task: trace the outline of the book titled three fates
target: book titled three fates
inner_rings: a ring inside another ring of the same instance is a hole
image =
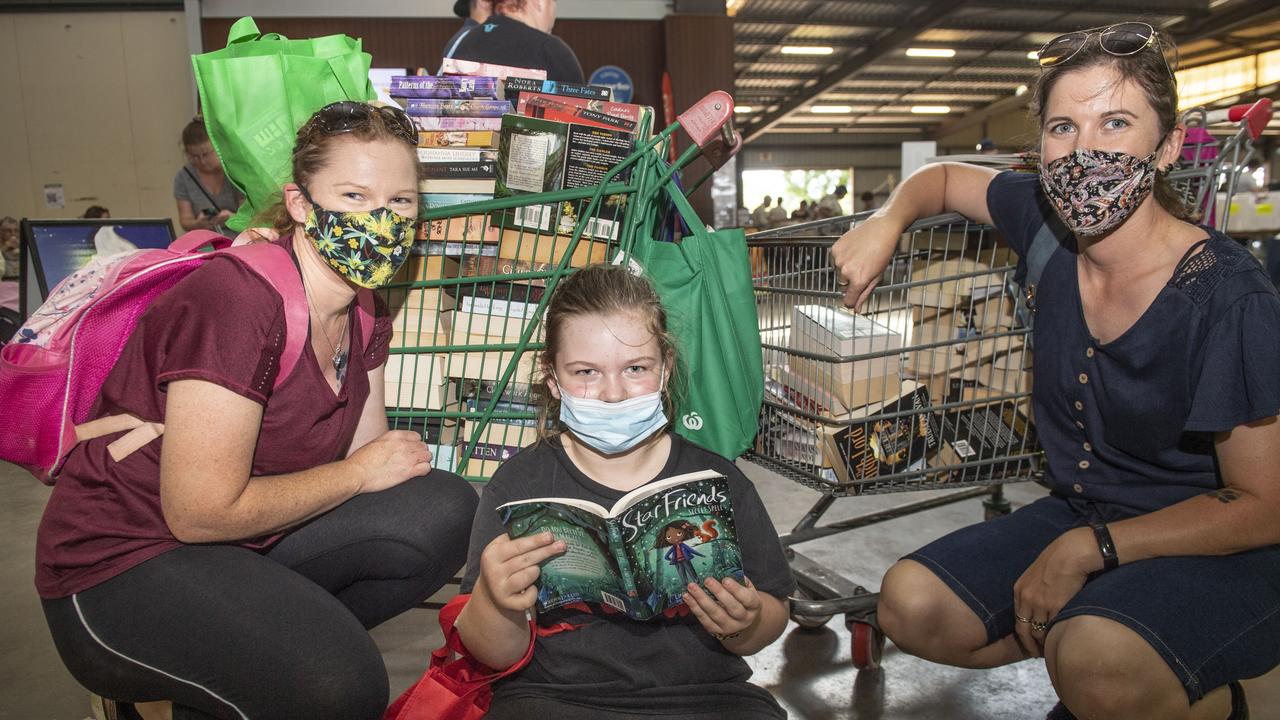
[[[537,583],[540,612],[581,601],[611,607],[637,620],[647,620],[681,604],[689,582],[701,583],[707,578],[743,580],[744,571],[730,499],[728,479],[708,469],[649,483],[623,496],[610,508],[575,498],[538,498],[504,504],[497,509],[512,539],[547,531],[566,543],[567,551],[543,563]]]

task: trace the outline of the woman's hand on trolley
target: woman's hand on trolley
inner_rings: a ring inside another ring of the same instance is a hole
[[[849,230],[836,241],[831,250],[831,260],[837,276],[837,290],[844,293],[843,304],[857,311],[861,309],[877,285],[884,270],[888,265],[897,246],[903,229],[886,217],[872,216]]]
[[[1015,636],[1026,654],[1032,657],[1043,657],[1048,626],[1061,610],[1082,588],[1090,572],[1101,569],[1100,555],[1090,527],[1072,529],[1059,537],[1047,547],[1014,584]]]

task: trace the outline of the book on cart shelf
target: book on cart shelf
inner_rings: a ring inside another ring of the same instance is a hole
[[[433,311],[438,312],[452,310],[456,303],[455,297],[442,287],[428,288],[396,287],[392,286],[383,290],[388,306],[393,314],[404,310],[425,311]]]
[[[423,179],[435,180],[444,179],[454,179],[459,180],[482,179],[492,182],[496,177],[496,154],[494,159],[471,162],[452,162],[434,161],[420,162],[420,174]]]
[[[452,318],[454,311],[400,309],[392,314],[392,335],[389,346],[394,349],[419,348],[429,348],[450,344],[453,336],[452,327]]]
[[[408,354],[392,353],[388,355],[384,371],[385,406],[389,408],[430,410],[443,410],[449,401],[448,384],[444,375],[445,356],[430,354]]]
[[[547,71],[542,69],[526,68],[452,58],[444,58],[440,70],[440,75],[458,75],[497,78],[498,96],[505,98],[505,81],[509,78],[528,78],[543,81],[547,79]]]
[[[511,110],[510,104],[505,100],[493,98],[480,98],[478,99],[409,99],[402,103],[405,113],[412,118],[439,117],[498,118]]]
[[[928,457],[937,451],[939,430],[936,416],[930,408],[930,395],[927,386],[908,380],[903,380],[898,393],[893,398],[856,410],[840,425],[822,427],[823,446],[836,476],[841,484],[859,483],[897,473],[918,470],[926,467]]]
[[[501,378],[511,363],[517,356],[515,350],[468,350],[454,353],[446,357],[442,372],[449,378],[496,381]],[[509,380],[516,382],[527,383],[533,382],[537,351],[527,350],[519,355],[516,368]]]
[[[637,128],[639,120],[629,118],[625,115],[640,115],[640,107],[635,105],[636,113],[627,112],[622,116],[608,113],[588,107],[585,102],[580,105],[565,101],[571,99],[539,94],[532,94],[521,98],[517,114],[524,116],[568,123],[574,123],[595,127],[633,132]]]
[[[982,299],[997,294],[1003,289],[1003,273],[992,271],[990,266],[984,263],[963,258],[941,261],[918,261],[911,277],[912,282],[931,281],[908,289],[907,298],[910,304],[954,311],[966,299],[977,293]]]
[[[528,284],[515,282],[492,281],[460,284],[450,289],[457,298],[473,297],[480,298],[489,298],[514,302],[529,303],[537,304],[545,294],[545,288]]]
[[[522,403],[498,402],[494,404],[494,414],[524,414],[530,416],[521,418],[501,418],[497,417],[491,418],[490,422],[495,424],[514,425],[530,427],[536,427],[538,423],[537,417],[539,413],[539,406]],[[462,399],[462,407],[469,412],[484,412],[489,404],[489,400],[472,397]]]
[[[509,276],[518,274],[550,271],[554,269],[550,263],[503,257],[496,255],[484,255],[480,254],[463,256],[460,270],[461,277]],[[511,279],[510,284],[524,284],[537,287],[546,287],[546,278],[531,278],[529,279]]]
[[[1002,458],[1018,454],[1035,452],[1037,448],[1034,428],[1028,419],[1029,398],[997,400],[1002,391],[956,380],[951,383],[947,401],[969,403],[941,413],[940,450],[932,465],[944,466]],[[1015,461],[951,470],[948,479],[953,482],[996,479],[1026,468]]]
[[[441,164],[445,165],[456,164],[468,164],[490,162],[496,162],[496,150],[479,147],[470,148],[466,147],[419,147],[417,150],[418,160],[423,166],[424,171],[429,170],[432,165]]]
[[[448,99],[498,98],[499,89],[497,77],[448,75],[437,76],[423,75],[410,76],[392,76],[389,92],[390,96],[403,107],[405,101],[425,98]]]
[[[828,305],[796,305],[792,310],[789,346],[795,350],[844,358],[896,350],[903,348],[903,338],[899,333],[867,316]],[[882,361],[881,365],[894,364]]]
[[[433,280],[458,277],[460,269],[459,263],[457,259],[438,254],[428,254],[424,243],[415,243],[413,250],[401,269],[392,280],[392,284],[428,280]]]
[[[466,195],[484,195],[491,200],[496,182],[496,178],[473,177],[475,178],[447,177],[448,178],[423,178],[418,181],[418,188],[420,195],[457,194]]]
[[[688,583],[732,577],[741,582],[744,574],[727,481],[721,474],[707,470],[654,481],[624,495],[610,509],[581,499],[548,497],[506,503],[498,508],[507,531],[513,539],[549,530],[568,546],[566,552],[543,563],[537,580],[539,612],[579,601],[608,606],[638,620],[648,620],[682,604]]]
[[[457,148],[464,149],[471,148],[485,150],[495,148],[497,143],[498,133],[487,130],[454,130],[450,131],[418,131],[418,148],[438,149],[447,148]]]
[[[410,118],[420,132],[453,131],[499,131],[502,126],[501,117],[437,117],[415,116]]]
[[[639,124],[646,114],[652,114],[652,109],[646,106],[567,96],[531,92],[521,94],[516,106],[516,114],[572,122],[572,119],[562,120],[556,117],[547,117],[547,110],[568,111],[574,108],[593,111],[617,119],[632,122],[632,129]],[[617,128],[625,126],[609,125]]]
[[[429,210],[436,210],[462,204],[481,202],[492,200],[491,194],[481,193],[434,193],[419,193],[420,213]]]
[[[487,215],[478,214],[421,221],[418,225],[416,239],[420,241],[441,242],[488,242],[495,243],[500,239],[498,228],[491,226]]]
[[[530,405],[538,402],[533,384],[510,381],[499,394],[496,381],[476,380],[463,380],[460,386],[461,398],[473,398],[478,402],[483,403],[498,395],[499,401],[517,404]]]
[[[502,82],[504,96],[514,107],[518,107],[519,99],[526,93],[536,93],[601,101],[612,101],[612,90],[609,86],[583,84],[510,76]]]

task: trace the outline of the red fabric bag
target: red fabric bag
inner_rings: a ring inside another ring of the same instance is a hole
[[[569,623],[562,623],[549,627],[540,627],[532,620],[529,646],[521,659],[506,670],[495,671],[471,657],[454,628],[455,620],[471,596],[467,594],[452,598],[439,613],[439,622],[445,637],[444,645],[432,652],[429,667],[421,679],[394,701],[384,714],[384,720],[478,720],[486,715],[492,696],[492,683],[523,668],[530,660],[536,638],[574,629]]]

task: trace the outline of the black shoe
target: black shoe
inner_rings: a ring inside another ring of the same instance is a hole
[[[1078,720],[1060,700],[1049,712],[1046,716],[1045,720]]]
[[[1228,685],[1231,695],[1231,713],[1226,720],[1249,720],[1249,711],[1247,701],[1242,687],[1239,682],[1232,682]]]

